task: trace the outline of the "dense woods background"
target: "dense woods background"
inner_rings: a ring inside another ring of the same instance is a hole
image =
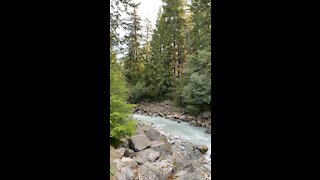
[[[110,105],[110,128],[112,137],[120,137],[126,134],[131,134],[133,125],[128,123],[127,115],[130,114],[130,106],[124,101],[127,101],[132,104],[144,101],[154,101],[171,100],[175,102],[177,106],[185,107],[189,113],[196,115],[202,111],[206,110],[210,110],[211,102],[211,1],[207,0],[193,0],[191,3],[184,0],[163,0],[163,5],[159,10],[155,29],[153,30],[149,20],[142,21],[137,12],[138,5],[129,0],[112,0],[110,4],[111,11],[110,18],[110,45],[111,59],[110,64],[111,70],[110,75],[111,87],[110,94],[111,98]],[[120,37],[117,31],[120,27],[126,32],[124,37]]]

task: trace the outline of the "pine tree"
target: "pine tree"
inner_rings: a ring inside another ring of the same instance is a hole
[[[192,25],[193,27],[190,34],[191,41],[191,45],[192,53],[197,51],[200,50],[208,49],[210,52],[211,48],[211,1],[209,0],[192,0],[192,4],[191,5],[190,10],[192,14]]]
[[[120,4],[127,8],[130,4],[130,0],[113,0],[109,3],[112,10],[110,14],[111,17],[110,22],[110,65],[110,139],[118,139],[124,136],[131,135],[135,132],[135,122],[130,120],[129,116],[131,113],[132,106],[126,102],[127,96],[127,85],[125,79],[123,75],[123,71],[122,67],[117,60],[115,52],[118,52],[118,47],[122,44],[116,31],[119,27],[124,26],[124,22],[120,15],[124,10],[120,8]]]
[[[143,59],[141,55],[141,45],[142,35],[141,20],[137,13],[137,9],[139,4],[134,4],[133,6],[132,4],[133,11],[134,12],[130,13],[130,16],[127,23],[126,30],[129,32],[125,39],[127,47],[127,52],[124,64],[126,71],[126,75],[127,81],[131,84],[129,85],[134,85],[138,82],[142,75],[144,67],[143,64]]]
[[[181,76],[184,62],[185,62],[186,52],[185,27],[186,22],[185,19],[185,4],[184,0],[164,0],[164,4],[158,13],[158,18],[156,24],[156,28],[153,33],[151,47],[152,52],[151,59],[151,63],[149,63],[148,68],[150,68],[148,77],[149,79],[148,83],[151,87],[152,91],[152,96],[157,97],[156,99],[159,100],[171,98],[173,92],[176,86],[177,80]]]
[[[144,39],[143,40],[142,55],[144,60],[144,64],[146,64],[150,61],[151,53],[151,47],[152,31],[152,27],[151,22],[148,18],[145,20],[145,24],[143,34]]]
[[[132,106],[126,102],[128,89],[126,87],[126,82],[124,76],[123,76],[121,67],[115,59],[115,55],[111,50],[110,60],[111,58],[110,67],[110,137],[118,139],[127,135],[132,135],[135,131],[135,122],[130,120],[128,116],[132,113],[131,112]]]

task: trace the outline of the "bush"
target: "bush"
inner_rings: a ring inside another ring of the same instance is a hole
[[[131,87],[129,93],[129,101],[132,103],[138,103],[142,101],[147,99],[148,98],[150,93],[150,90],[147,86],[146,88],[146,83],[142,82],[138,82],[138,83]]]

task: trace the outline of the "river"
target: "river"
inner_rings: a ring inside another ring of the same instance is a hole
[[[189,141],[194,144],[197,145],[205,145],[209,148],[206,154],[206,157],[209,158],[211,153],[211,135],[206,133],[205,134],[206,129],[201,127],[197,127],[190,124],[191,123],[185,122],[177,123],[177,121],[173,121],[162,117],[154,117],[143,115],[134,114],[133,117],[138,120],[148,123],[152,123],[157,126],[162,127],[164,131],[170,134],[179,136],[185,140]]]

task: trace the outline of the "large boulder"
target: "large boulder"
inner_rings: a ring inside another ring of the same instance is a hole
[[[145,149],[145,150],[137,152],[135,157],[133,157],[133,161],[134,160],[140,164],[142,164],[148,161],[151,162],[153,162],[159,158],[160,154],[159,152],[152,149]]]
[[[160,156],[171,155],[172,155],[172,148],[169,142],[165,141],[161,141],[155,140],[157,141],[151,141],[151,149],[152,149],[159,152],[160,154]]]
[[[152,128],[148,130],[145,135],[151,140],[151,141],[156,140],[159,138],[160,134],[158,131],[153,128]]]
[[[148,124],[142,124],[138,126],[137,129],[137,134],[144,134],[152,128],[152,126]]]
[[[140,175],[139,180],[141,176],[141,179],[145,180],[149,179],[156,180],[163,180],[159,177],[161,176],[157,173],[157,171],[154,167],[150,162],[146,162],[146,163],[139,167],[138,170],[138,174]]]
[[[123,167],[121,168],[120,169],[118,173],[117,171],[117,179],[120,180],[133,180],[135,176],[134,171],[127,167]]]
[[[151,145],[151,142],[146,135],[142,134],[140,134],[132,136],[129,140],[129,146],[135,151],[140,151],[145,149]]]
[[[134,169],[138,167],[138,163],[132,159],[127,157],[123,157],[122,159],[116,159],[112,162],[116,163],[117,169],[119,170],[124,167],[126,167],[130,169]]]
[[[125,163],[125,166],[131,168],[129,169],[134,169],[138,167],[138,164],[132,159],[128,157],[123,157],[121,160],[124,165]]]
[[[141,176],[141,179],[145,180],[149,179],[156,180],[160,180],[167,179],[168,176],[170,176],[173,169],[173,161],[174,163],[173,156],[168,156],[159,161],[153,162],[154,163],[147,162],[143,164],[143,165],[139,167],[138,171]]]

